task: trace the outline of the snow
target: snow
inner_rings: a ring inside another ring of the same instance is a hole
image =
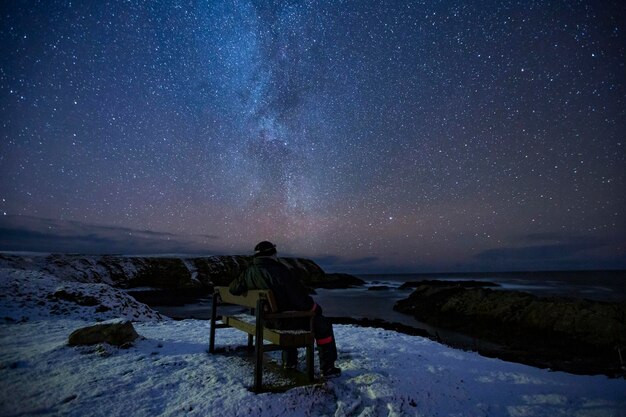
[[[201,284],[200,280],[198,278],[198,273],[197,269],[190,260],[186,259],[183,258],[182,261],[187,269],[188,269],[191,275],[191,281],[198,283],[196,284]]]
[[[60,279],[67,281],[88,282],[93,283],[102,282],[108,284],[115,284],[112,273],[115,273],[124,279],[129,279],[136,275],[142,263],[142,258],[114,257],[115,262],[107,261],[107,256],[86,255],[51,254],[47,256],[42,253],[24,253],[20,255],[16,253],[0,252],[0,268],[9,268],[49,273]]]
[[[216,344],[223,351],[212,355],[207,353],[210,322],[198,320],[177,321],[161,319],[146,306],[135,301],[121,291],[102,284],[85,284],[62,281],[49,274],[2,269],[0,273],[0,318],[9,316],[0,325],[0,415],[91,416],[354,416],[626,416],[626,380],[595,376],[582,376],[546,370],[484,357],[472,352],[456,350],[427,339],[383,330],[345,325],[334,326],[342,375],[338,378],[292,389],[282,393],[251,393],[253,363],[237,347],[246,344],[247,335],[234,329],[217,329]],[[119,349],[107,345],[69,347],[66,340],[72,331],[98,321],[136,316],[134,326],[142,337],[129,349]],[[100,304],[111,309],[99,312],[97,306],[72,305],[68,300],[52,301],[47,297],[62,288],[67,292],[99,297]],[[275,384],[287,382],[283,375],[268,370],[263,381]],[[304,370],[304,360],[301,356],[300,367]],[[278,351],[269,355],[278,359]]]
[[[139,321],[165,319],[161,315],[122,291],[106,284],[88,283],[82,283],[62,280],[45,272],[28,271],[6,268],[0,268],[0,318],[9,322],[21,322],[34,319],[53,319],[57,316],[71,316],[93,321],[100,321],[115,318],[123,318]]]

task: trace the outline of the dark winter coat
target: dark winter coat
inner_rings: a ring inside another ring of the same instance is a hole
[[[229,291],[235,295],[239,295],[244,294],[247,290],[260,289],[269,289],[273,292],[277,305],[279,311],[304,311],[311,310],[314,305],[314,301],[304,286],[298,278],[292,274],[291,270],[283,264],[276,260],[270,257],[255,257],[251,265],[236,279],[229,285]]]

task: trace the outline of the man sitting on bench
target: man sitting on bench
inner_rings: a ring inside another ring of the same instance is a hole
[[[313,329],[317,345],[321,372],[324,377],[332,377],[340,375],[341,370],[335,366],[337,352],[332,325],[329,319],[323,316],[321,307],[315,303],[300,280],[283,264],[278,260],[276,246],[270,242],[264,241],[256,245],[253,262],[240,276],[231,283],[228,290],[234,295],[242,295],[249,290],[260,289],[268,289],[273,292],[279,311],[314,311],[313,322]],[[283,357],[284,365],[288,368],[296,368],[298,359],[296,348],[283,350]],[[308,327],[306,323],[301,323],[300,328]]]

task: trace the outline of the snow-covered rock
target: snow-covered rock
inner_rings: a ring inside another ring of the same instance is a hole
[[[72,332],[68,339],[69,346],[88,345],[92,345],[101,343],[105,343],[116,346],[128,346],[139,337],[130,320],[113,319],[100,323],[83,327]]]
[[[248,256],[208,256],[204,257],[164,256],[125,256],[93,255],[6,253],[0,253],[0,268],[8,268],[28,271],[45,272],[62,280],[89,283],[104,283],[120,288],[139,288],[182,289],[211,289],[215,285],[227,285],[248,266],[252,258]],[[282,262],[291,269],[306,284],[312,286],[325,281],[326,274],[315,262],[306,259],[292,258],[281,258]]]
[[[197,287],[204,284],[198,280],[192,280],[192,272],[181,258],[155,257],[135,257],[100,255],[41,254],[14,254],[0,253],[0,267],[46,272],[62,280],[89,283],[104,283],[121,288],[143,287],[166,288],[182,288]],[[205,285],[209,285],[209,278],[206,277]]]
[[[165,318],[144,304],[140,303],[122,291],[105,284],[95,284],[66,281],[61,280],[49,273],[5,268],[0,268],[0,320],[15,322],[36,319],[52,319],[62,317],[78,317],[93,321],[101,321],[116,318],[124,318],[136,321],[155,320],[161,320]]]

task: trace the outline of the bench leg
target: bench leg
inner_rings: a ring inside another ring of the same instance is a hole
[[[253,335],[249,334],[248,337],[248,351],[252,351],[254,350],[253,339]],[[256,309],[252,308],[250,310],[250,315],[255,315],[255,310]]]
[[[214,354],[215,348],[215,339],[216,323],[217,309],[218,295],[216,290],[213,295],[212,302],[212,313],[211,318],[210,337],[209,352]]]
[[[308,382],[313,382],[314,380],[314,349],[313,344],[308,344],[306,347],[306,360],[307,374]]]
[[[261,347],[257,346],[256,349],[255,361],[254,378],[254,386],[253,390],[257,393],[261,391],[262,383],[263,361],[263,352]]]
[[[257,303],[256,325],[255,332],[255,361],[254,384],[253,390],[257,393],[261,391],[262,383],[263,361],[263,320],[261,315],[262,309],[261,299]]]
[[[254,372],[254,392],[261,392],[261,387],[263,384],[263,338],[257,336],[255,349]]]

